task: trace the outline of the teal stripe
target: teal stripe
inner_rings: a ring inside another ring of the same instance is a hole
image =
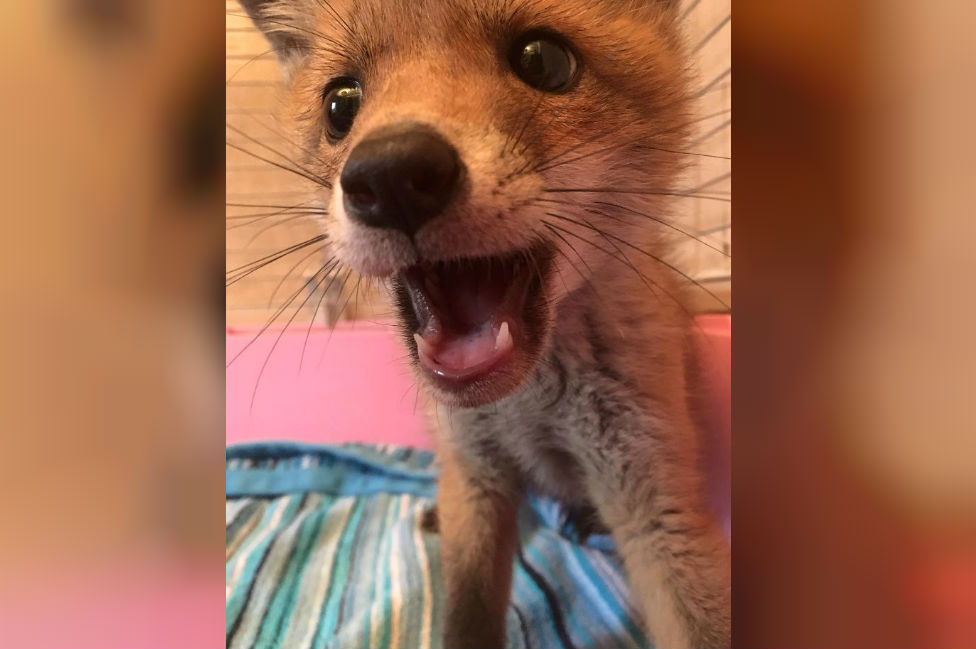
[[[420,526],[420,501],[411,497],[407,503],[408,516],[404,518],[401,533],[403,538],[402,553],[404,569],[403,574],[404,588],[400,647],[406,649],[419,646],[421,628],[423,624],[424,604],[425,598],[430,594],[425,592],[422,572],[425,568],[419,561],[419,550],[415,536],[415,530]]]
[[[365,548],[372,534],[369,523],[374,502],[370,499],[363,499],[364,506],[360,522],[350,543],[349,555],[347,561],[347,571],[346,580],[337,594],[337,618],[336,623],[337,627],[349,619],[350,615],[355,613],[355,609],[351,607],[356,598],[356,594],[360,579],[356,577],[359,568],[363,563],[360,558],[364,556]]]
[[[379,644],[380,647],[389,647],[392,619],[391,577],[390,568],[390,560],[393,537],[396,531],[400,509],[400,499],[395,497],[393,508],[394,512],[393,517],[392,533],[388,534],[388,541],[385,552],[381,555],[386,559],[383,563],[384,567],[383,574],[383,624],[381,636]]]
[[[640,625],[640,615],[630,596],[630,592],[624,580],[622,566],[604,553],[597,551],[590,556],[590,564],[595,571],[602,586],[616,595],[616,601],[620,602],[623,610],[622,616],[629,631],[641,639],[645,646],[651,646],[650,641]]]
[[[296,545],[302,527],[317,509],[319,498],[313,495],[302,500],[300,510],[275,539],[267,551],[261,563],[256,569],[253,581],[250,585],[250,595],[246,597],[244,607],[239,620],[238,628],[232,631],[227,644],[234,649],[240,649],[253,646],[262,629],[261,624],[275,594],[277,586]]]
[[[406,513],[401,522],[400,532],[401,538],[400,544],[401,550],[400,554],[403,568],[401,578],[403,585],[402,593],[403,601],[401,608],[401,623],[398,643],[401,648],[419,647],[423,611],[424,593],[421,571],[424,567],[419,564],[418,550],[414,540],[415,526],[419,524],[417,516],[416,501],[407,499]]]
[[[313,647],[321,647],[335,632],[338,613],[338,598],[341,593],[341,586],[347,582],[350,567],[349,556],[352,546],[352,540],[356,535],[365,507],[366,500],[358,500],[348,522],[345,527],[339,540],[338,546],[333,558],[330,581],[325,599],[324,609],[317,618],[319,622],[319,628],[313,641]]]
[[[321,466],[345,465],[365,473],[376,473],[422,480],[437,473],[432,469],[434,455],[427,451],[414,451],[423,468],[417,471],[406,470],[404,463],[396,460],[394,453],[377,453],[375,447],[357,444],[330,446],[283,443],[260,443],[235,445],[227,448],[227,470],[239,470],[244,465],[232,465],[232,459],[244,458],[245,466],[249,459],[255,469],[268,469],[276,466],[282,470],[298,467],[270,456],[277,454],[279,459],[296,460],[306,456],[316,459]]]
[[[379,513],[381,504],[378,498],[368,498],[364,509],[360,532],[354,539],[355,555],[356,561],[350,566],[345,587],[346,591],[340,603],[340,617],[342,626],[335,630],[336,635],[344,631],[346,636],[353,635],[359,639],[359,634],[354,630],[362,617],[366,616],[369,604],[368,589],[375,576],[368,568],[369,563],[367,559],[375,556],[375,549],[379,539],[376,528],[376,522],[380,520]]]
[[[440,538],[439,534],[428,532],[422,530],[421,535],[425,548],[430,576],[432,608],[432,614],[433,626],[431,636],[431,649],[442,649],[442,641],[439,622],[441,620],[444,607],[441,569],[440,562]],[[418,510],[422,516],[428,505],[425,505]]]
[[[643,649],[646,645],[642,635],[635,626],[624,608],[620,606],[619,601],[615,595],[609,591],[606,584],[596,573],[585,551],[579,546],[566,543],[567,553],[582,572],[581,578],[576,581],[582,585],[590,595],[596,606],[604,610],[603,623],[615,632],[625,631],[633,646],[639,649]]]
[[[366,646],[368,634],[368,622],[376,578],[374,565],[382,538],[380,533],[389,504],[389,499],[384,497],[368,498],[369,505],[364,514],[363,527],[369,532],[364,534],[356,550],[357,562],[351,569],[348,577],[350,584],[342,610],[343,627],[336,629],[337,643],[344,647],[353,647]],[[367,631],[363,632],[362,628],[365,623]]]
[[[362,637],[364,649],[376,649],[370,645],[371,640],[372,619],[375,603],[378,595],[377,590],[382,584],[382,575],[380,571],[383,555],[383,548],[388,537],[387,530],[393,508],[395,504],[393,497],[388,495],[384,498],[389,501],[377,530],[378,545],[376,549],[376,559],[374,563],[374,568],[370,577],[371,583],[371,594],[368,600],[365,621],[365,630]]]
[[[245,499],[244,505],[235,512],[233,517],[226,527],[225,538],[225,550],[238,541],[238,536],[260,511],[266,510],[266,504],[256,501],[249,501]]]
[[[227,567],[227,578],[230,578],[238,560],[245,560],[244,568],[227,604],[226,623],[226,630],[228,634],[237,622],[237,618],[241,615],[244,602],[258,566],[273,541],[277,538],[277,534],[290,523],[298,509],[303,497],[297,495],[283,498],[274,506],[267,508],[261,522],[243,542],[241,548],[250,543],[252,538],[256,538],[267,531],[266,527],[279,509],[284,509],[281,519],[274,533],[269,534],[265,539],[256,546],[246,558],[239,555],[233,556]]]
[[[433,454],[426,451],[415,451],[410,455],[417,460],[416,468],[409,463],[398,461],[397,457],[403,454],[402,449],[392,449],[385,453],[378,452],[375,447],[357,444],[338,446],[322,446],[287,443],[259,443],[227,447],[226,493],[230,497],[257,496],[271,496],[312,491],[337,495],[367,495],[379,493],[407,493],[432,498],[436,491],[436,471],[433,466]],[[313,466],[302,468],[301,461],[307,457],[315,461]]]
[[[545,638],[545,643],[540,637],[540,646],[547,647],[564,647],[560,639],[552,616],[549,612],[545,594],[526,571],[519,561],[515,560],[513,565],[517,568],[515,575],[518,581],[522,585],[523,591],[528,590],[534,594],[533,603],[529,608],[537,613],[537,618],[541,617],[546,620],[545,628],[552,633]],[[530,539],[538,535],[533,522],[532,530],[528,536],[529,541],[522,540],[522,548],[531,547]]]
[[[405,502],[406,496],[399,496],[398,501],[398,514],[395,526],[391,535],[391,548],[388,557],[387,569],[389,580],[390,623],[386,646],[393,647],[397,646],[404,647],[403,640],[404,629],[406,628],[407,614],[410,608],[404,596],[410,592],[407,586],[409,575],[406,550],[406,541],[404,531],[409,528],[409,502]],[[393,636],[393,620],[395,614],[399,616],[397,635]],[[394,600],[394,587],[400,588],[400,601]],[[394,583],[394,564],[399,573],[396,584]],[[397,552],[392,551],[396,541]]]
[[[256,649],[270,649],[281,636],[281,626],[294,604],[300,579],[308,565],[308,555],[323,523],[330,513],[327,505],[324,501],[314,513],[303,522],[290,558],[283,574],[278,582],[275,595],[265,614],[261,630],[255,644]]]
[[[588,629],[584,628],[580,623],[581,616],[589,612],[585,609],[579,609],[579,615],[573,615],[571,603],[571,596],[567,591],[563,582],[558,578],[566,576],[566,563],[558,560],[550,561],[542,552],[543,548],[549,545],[546,533],[542,533],[537,536],[545,541],[545,545],[541,543],[531,545],[523,549],[527,557],[532,560],[532,566],[542,577],[556,596],[556,605],[560,607],[563,619],[567,621],[576,633],[569,635],[575,646],[580,647],[593,646],[594,640]]]
[[[230,526],[235,518],[237,518],[247,505],[251,504],[252,500],[245,498],[235,500],[230,500],[226,501],[225,514],[225,525]]]
[[[519,562],[515,561],[515,569],[513,577],[513,598],[515,602],[527,617],[531,643],[531,647],[562,647],[561,642],[558,637],[553,621],[547,610],[544,596],[525,571]]]
[[[416,476],[372,475],[340,470],[329,467],[318,467],[314,470],[304,469],[290,469],[284,468],[229,470],[226,475],[226,488],[228,496],[272,496],[296,493],[315,492],[337,496],[372,495],[382,493],[402,493],[425,497],[433,497],[437,491],[435,477],[431,475]]]

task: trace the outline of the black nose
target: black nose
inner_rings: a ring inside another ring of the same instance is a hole
[[[457,152],[445,139],[431,130],[421,127],[411,127],[365,139],[353,149],[341,174],[340,181],[344,195],[344,207],[350,217],[366,225],[399,230],[411,236],[428,221],[440,213],[452,197],[459,183],[461,166]]]

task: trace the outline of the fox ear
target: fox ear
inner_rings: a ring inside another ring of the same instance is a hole
[[[312,49],[309,24],[312,14],[311,9],[304,0],[238,0],[248,15],[269,41],[283,66],[288,67]]]

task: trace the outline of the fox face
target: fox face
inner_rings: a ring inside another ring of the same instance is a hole
[[[390,280],[405,338],[418,378],[441,403],[477,407],[516,392],[547,352],[560,304],[579,287],[602,281],[598,267],[623,263],[620,252],[628,245],[665,254],[666,240],[652,223],[682,166],[679,154],[690,124],[687,74],[674,3],[649,0],[548,1],[542,0],[245,0],[244,6],[270,39],[284,66],[286,81],[285,113],[305,154],[300,168],[317,180],[326,212],[321,222],[339,262],[363,275]]]

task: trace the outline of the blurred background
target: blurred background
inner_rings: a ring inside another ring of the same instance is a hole
[[[223,257],[223,14],[218,6],[183,0],[139,2],[47,1],[6,3],[0,33],[0,71],[5,97],[0,107],[3,150],[0,177],[4,206],[0,283],[4,315],[0,329],[0,507],[0,648],[217,647],[224,643],[221,545],[223,537]]]
[[[736,2],[733,53],[737,82],[733,144],[736,161],[736,321],[733,414],[733,471],[735,639],[742,647],[976,647],[976,407],[976,299],[972,181],[976,167],[973,155],[976,63],[972,42],[976,6],[940,0],[922,3],[831,0],[813,3],[774,3],[747,0]]]

